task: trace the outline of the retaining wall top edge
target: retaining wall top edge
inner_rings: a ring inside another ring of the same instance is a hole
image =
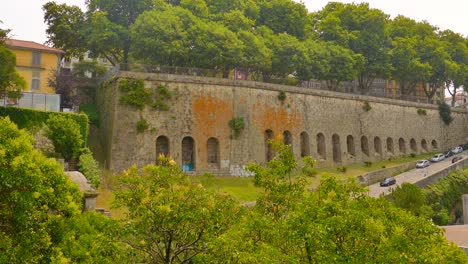
[[[136,72],[124,71],[119,71],[110,79],[127,78],[137,78],[149,81],[179,82],[186,83],[200,83],[214,85],[235,86],[240,88],[269,90],[272,91],[284,91],[298,94],[313,95],[348,100],[353,100],[364,101],[409,107],[433,109],[438,109],[437,105],[428,104],[391,99],[364,95],[360,95],[344,93],[314,89],[278,84],[265,83],[261,82],[245,80],[235,80],[210,77],[192,76],[168,74]],[[468,110],[460,109],[452,109],[453,112],[468,113]]]

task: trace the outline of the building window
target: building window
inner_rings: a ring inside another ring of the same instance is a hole
[[[41,64],[41,52],[37,51],[32,51],[32,66],[40,66]]]
[[[40,90],[40,83],[41,79],[40,76],[40,72],[38,71],[33,71],[32,73],[31,86],[31,90]]]

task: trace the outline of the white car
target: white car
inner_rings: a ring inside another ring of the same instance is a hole
[[[424,168],[430,165],[430,162],[427,160],[419,160],[418,162],[417,160],[416,167],[417,168]]]
[[[443,154],[436,154],[430,159],[432,163],[433,162],[437,162],[441,161],[445,159],[445,155]]]
[[[463,152],[463,148],[459,146],[452,148],[451,151],[456,154]]]

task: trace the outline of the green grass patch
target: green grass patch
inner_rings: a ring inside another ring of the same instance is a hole
[[[261,192],[262,190],[254,185],[254,181],[253,177],[239,177],[221,176],[204,175],[200,176],[191,176],[191,179],[195,182],[200,183],[208,189],[218,191],[225,192],[231,195],[235,198],[242,203],[244,202],[255,201]]]

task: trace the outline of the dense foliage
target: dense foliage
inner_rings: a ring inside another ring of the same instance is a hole
[[[392,78],[400,83],[403,97],[413,96],[419,83],[425,83],[424,88],[427,98],[432,98],[440,86],[447,85],[454,97],[456,91],[467,84],[468,51],[467,38],[449,30],[442,31],[426,22],[420,22],[401,16],[392,19],[380,10],[372,8],[367,4],[349,4],[334,2],[328,4],[320,11],[309,13],[303,4],[288,0],[261,1],[253,0],[220,1],[202,0],[167,1],[131,0],[89,0],[86,13],[76,7],[50,2],[43,6],[49,41],[69,54],[77,56],[88,50],[98,56],[106,57],[114,63],[136,62],[150,64],[204,68],[221,72],[226,77],[233,68],[242,68],[254,80],[272,81],[293,76],[298,80],[316,79],[326,81],[329,89],[334,90],[340,88],[340,82],[348,80],[358,80],[361,93],[367,93],[375,78]]]
[[[88,134],[88,121],[89,123],[88,117],[84,114],[78,114],[58,112],[53,112],[13,107],[0,107],[0,116],[6,117],[7,115],[20,129],[26,129],[30,131],[37,131],[44,126],[48,119],[52,117],[60,116],[74,121],[78,126],[78,132],[82,135],[82,139],[86,141]]]
[[[0,243],[0,263],[29,263],[50,262],[49,257],[55,253],[52,249],[54,241],[53,230],[56,226],[52,223],[66,217],[70,217],[79,213],[81,205],[81,196],[77,187],[71,183],[64,174],[60,165],[53,160],[45,158],[41,153],[33,148],[31,136],[23,130],[19,130],[14,123],[7,118],[0,117],[0,234],[1,238]]]
[[[431,219],[438,225],[442,225],[453,224],[457,219],[461,217],[461,195],[468,193],[468,170],[457,170],[437,182],[430,185],[423,189],[413,184],[406,183],[394,189],[389,199],[399,207],[405,209],[413,214],[424,218]]]
[[[91,151],[87,148],[85,148],[80,151],[81,153],[79,157],[78,170],[83,173],[83,174],[93,187],[97,189],[99,187],[101,180],[101,171],[98,163],[94,158]]]
[[[46,122],[46,135],[52,142],[54,146],[56,152],[60,153],[65,160],[69,161],[73,158],[78,158],[80,153],[80,149],[84,146],[84,142],[83,137],[80,132],[79,125],[71,119],[69,119],[63,116],[51,116]]]
[[[244,208],[226,194],[207,190],[184,174],[174,161],[162,156],[158,166],[150,165],[142,169],[131,168],[116,177],[115,205],[126,208],[126,218],[118,221],[92,213],[79,214],[81,197],[76,186],[70,183],[54,160],[47,159],[32,147],[32,138],[24,131],[20,130],[7,118],[0,118],[0,248],[0,262],[17,263],[274,263],[407,263],[466,263],[468,259],[460,249],[445,240],[440,229],[424,218],[414,216],[394,206],[383,198],[376,199],[366,196],[366,190],[352,182],[342,183],[332,178],[324,178],[315,192],[308,191],[306,176],[292,176],[298,166],[290,147],[279,143],[273,143],[277,156],[264,167],[252,163],[249,168],[255,175],[255,183],[264,190],[253,208]],[[307,167],[314,163],[307,159],[303,162]]]
[[[16,70],[16,57],[13,52],[6,48],[5,41],[10,30],[5,30],[0,28],[0,89],[0,98],[7,96],[10,98],[19,98],[21,90],[26,89],[26,83],[24,79],[20,76]]]

